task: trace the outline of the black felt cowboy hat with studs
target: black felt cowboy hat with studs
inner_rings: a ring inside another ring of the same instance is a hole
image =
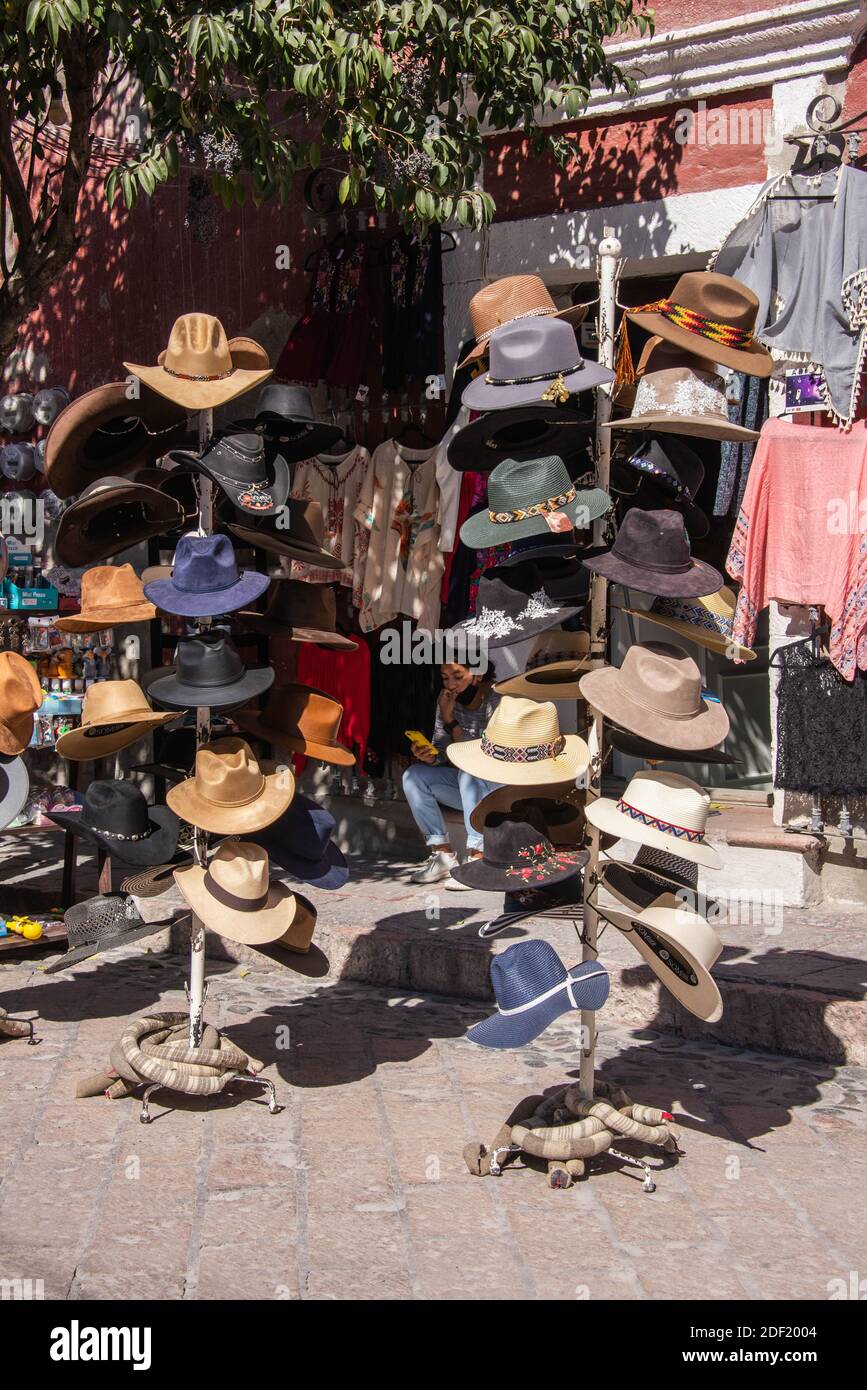
[[[202,473],[218,486],[241,512],[257,517],[274,517],[286,503],[290,484],[289,466],[281,454],[276,454],[269,463],[266,459],[264,442],[258,434],[243,433],[223,436],[213,442],[201,456],[186,451],[174,450],[168,454],[171,461]]]
[[[179,818],[166,806],[149,806],[142,792],[130,783],[118,779],[91,782],[84,795],[84,803],[80,810],[47,812],[48,817],[64,828],[103,847],[113,857],[126,864],[140,866],[163,863],[173,855],[177,846],[179,831]]]

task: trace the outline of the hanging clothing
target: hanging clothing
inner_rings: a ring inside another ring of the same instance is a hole
[[[852,682],[845,680],[826,655],[814,653],[811,642],[798,641],[780,649],[775,658],[781,667],[777,688],[777,738],[775,786],[786,790],[848,797],[867,793],[867,675],[860,671]]]
[[[410,745],[404,734],[407,729],[427,730],[433,728],[437,708],[438,668],[431,664],[392,664],[381,659],[382,633],[369,637],[371,660],[371,721],[369,747],[383,758],[393,755],[410,756]]]
[[[309,643],[300,644],[297,659],[297,679],[299,683],[333,697],[344,707],[337,741],[357,754],[358,766],[362,765],[366,755],[371,723],[371,655],[366,643],[360,640],[355,651],[331,650]]]
[[[409,287],[408,329],[405,356],[405,380],[409,382],[424,382],[428,376],[442,374],[444,370],[444,355],[442,341],[442,317],[443,295],[441,235],[438,228],[433,228],[424,240],[416,242],[414,262]]]
[[[373,308],[374,300],[371,263],[368,247],[358,242],[337,257],[330,332],[331,346],[323,377],[331,387],[342,387],[354,393],[360,384],[370,382],[373,351],[380,338],[380,331]]]
[[[714,516],[732,515],[736,517],[741,505],[757,441],[740,441],[722,441],[720,467],[713,512]],[[752,430],[760,430],[769,415],[769,380],[735,373],[739,389],[737,401],[730,403],[728,413],[731,422]]]
[[[726,563],[727,572],[741,583],[733,626],[733,640],[745,647],[753,646],[758,615],[771,600],[807,606],[822,605],[831,624],[830,658],[848,681],[867,666],[867,517],[861,530],[861,507],[867,508],[867,421],[857,422],[848,433],[771,419],[762,428]]]
[[[435,451],[406,448],[392,439],[383,442],[374,453],[355,515],[369,535],[361,581],[360,626],[367,633],[402,615],[416,619],[420,627],[434,630],[439,624],[439,590],[444,560],[439,545],[438,500]]]
[[[848,425],[856,414],[867,352],[867,173],[845,164],[814,177],[787,173],[765,185],[752,209],[728,237],[711,262],[711,268],[746,283],[760,298],[755,333],[777,359],[823,373],[827,407],[837,421]]]
[[[456,540],[463,474],[452,467],[448,460],[448,448],[454,436],[470,419],[470,411],[462,406],[460,411],[438,445],[435,452],[437,485],[439,490],[439,505],[440,547],[444,553],[453,552]]]
[[[293,327],[278,360],[275,371],[276,379],[283,382],[296,382],[314,385],[323,378],[330,353],[332,300],[337,263],[328,247],[324,246],[316,253],[312,271],[312,283],[305,312]]]
[[[352,587],[357,544],[362,529],[355,517],[358,499],[364,487],[370,462],[370,453],[362,446],[358,445],[344,455],[324,454],[297,464],[294,471],[291,492],[292,497],[316,502],[322,509],[325,527],[324,548],[343,561],[344,568],[339,572],[314,567],[299,561],[291,561],[291,577],[315,583],[338,583]]]

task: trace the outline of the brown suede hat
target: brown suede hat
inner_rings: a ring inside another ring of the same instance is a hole
[[[580,680],[581,693],[588,703],[618,725],[656,744],[682,750],[711,748],[724,740],[729,731],[729,717],[720,701],[703,696],[701,671],[683,648],[660,642],[636,643],[628,649],[620,669],[609,666],[585,673]]]
[[[295,792],[295,779],[291,769],[266,762],[260,764],[245,740],[229,736],[203,745],[196,754],[194,776],[171,787],[166,794],[166,801],[175,814],[192,825],[214,833],[239,834],[256,832],[273,823],[289,808]]]
[[[82,577],[80,610],[78,614],[55,619],[54,624],[59,630],[69,632],[91,632],[121,624],[128,624],[152,620],[156,615],[156,607],[145,598],[141,581],[130,563],[119,566],[98,566],[86,571]]]
[[[41,707],[43,695],[39,680],[33,666],[19,653],[5,651],[0,653],[0,755],[17,756],[27,748],[32,738],[35,712]]]
[[[773,369],[773,360],[767,348],[752,336],[760,303],[754,292],[738,280],[716,272],[685,272],[680,278],[669,296],[654,303],[627,310],[626,318],[650,333],[700,356],[749,375],[769,378]]]
[[[343,710],[343,706],[326,694],[297,684],[291,684],[271,690],[263,711],[238,710],[233,717],[244,731],[277,747],[301,753],[330,763],[349,766],[356,762],[351,751],[337,741]]]
[[[330,649],[351,651],[357,649],[358,644],[336,630],[336,594],[330,585],[310,583],[304,580],[278,579],[272,581],[265,613],[243,609],[232,616],[235,624],[246,631],[268,635],[283,636],[299,642],[314,643]]]
[[[89,484],[106,475],[117,476],[151,464],[171,447],[182,442],[186,433],[186,411],[144,387],[135,398],[129,398],[130,384],[125,381],[103,385],[73,400],[55,419],[46,438],[45,471],[51,489],[60,498],[68,498],[79,493]]]

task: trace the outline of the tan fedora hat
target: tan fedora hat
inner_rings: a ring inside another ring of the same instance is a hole
[[[240,727],[250,734],[278,747],[297,752],[331,763],[348,766],[355,763],[354,754],[337,740],[344,707],[324,693],[295,684],[272,688],[263,711],[238,710],[233,717]]]
[[[537,810],[543,818],[548,838],[556,846],[578,846],[583,839],[585,822],[584,809],[586,798],[586,789],[576,787],[574,778],[559,784],[534,784],[527,786],[501,786],[488,793],[473,810],[469,819],[473,829],[483,833],[488,817],[512,815],[519,819],[529,810]]]
[[[540,634],[529,653],[523,673],[495,683],[494,689],[500,694],[519,696],[535,700],[579,699],[578,679],[588,668],[590,641],[589,633],[585,631],[572,632],[555,629]]]
[[[702,916],[687,906],[674,892],[661,893],[652,905],[637,913],[606,907],[598,908],[600,916],[623,932],[670,993],[691,1013],[707,1022],[716,1022],[722,1016],[723,1006],[719,990],[709,971],[722,952],[722,942],[717,933]]]
[[[331,586],[286,578],[273,580],[267,596],[267,605],[264,613],[248,610],[240,610],[233,615],[233,622],[245,631],[289,638],[294,641],[317,644],[328,649],[352,651],[357,650],[358,643],[337,630],[337,603],[335,590]]]
[[[297,954],[305,954],[309,952],[317,921],[317,911],[312,901],[295,892],[295,912],[292,922],[284,934],[275,941],[274,945]]]
[[[206,868],[198,865],[175,869],[174,877],[186,902],[207,928],[229,939],[243,944],[262,945],[277,941],[287,933],[293,922],[296,910],[296,898],[288,886],[278,880],[271,882],[269,858],[266,851],[254,842],[231,839],[221,843]]]
[[[627,613],[669,630],[681,637],[691,641],[706,649],[738,661],[748,661],[756,658],[757,652],[732,641],[732,633],[737,597],[731,588],[724,586],[715,594],[692,599],[656,598],[649,610],[622,609]]]
[[[648,371],[638,380],[630,416],[604,423],[600,428],[624,431],[666,432],[721,441],[755,441],[760,437],[758,432],[730,422],[724,380],[716,373],[709,373],[684,365]]]
[[[86,571],[82,576],[80,610],[78,614],[56,619],[53,625],[60,630],[68,632],[91,632],[116,625],[149,621],[156,617],[156,607],[145,598],[141,581],[129,562],[119,566],[98,566]]]
[[[636,643],[628,649],[620,668],[606,666],[586,673],[580,680],[581,694],[588,703],[617,725],[654,743],[681,751],[712,748],[726,738],[730,725],[729,717],[720,701],[703,695],[701,671],[687,652],[678,646],[662,642]]]
[[[720,854],[704,839],[710,804],[709,794],[699,785],[684,776],[655,769],[645,769],[635,773],[619,799],[603,798],[587,801],[586,819],[602,832],[617,838],[667,851],[681,858],[715,869],[721,866]]]
[[[182,443],[186,433],[187,411],[145,387],[135,398],[129,398],[130,382],[108,383],[77,397],[57,416],[46,437],[45,470],[51,490],[63,500],[79,493],[88,485],[104,475],[117,476],[150,465],[173,445]]]
[[[715,272],[693,272],[682,274],[669,297],[626,311],[623,320],[633,322],[648,332],[700,356],[749,375],[769,378],[773,369],[773,360],[767,348],[753,336],[760,301],[753,291],[737,279]]]
[[[124,366],[160,395],[190,410],[196,410],[220,406],[256,387],[272,374],[267,353],[260,345],[245,337],[228,338],[222,324],[213,315],[195,312],[182,315],[174,322],[166,349],[160,353],[156,367],[124,361]]]
[[[233,834],[251,833],[268,827],[287,810],[295,794],[295,779],[291,769],[268,762],[259,763],[245,740],[235,737],[226,737],[201,746],[196,755],[194,776],[169,788],[166,797],[167,803],[178,816],[195,826],[214,833]]]
[[[35,712],[40,708],[43,698],[40,682],[32,665],[19,653],[5,651],[0,653],[0,754],[16,757],[29,746],[33,733]]]
[[[469,308],[473,332],[476,340],[475,345],[459,365],[461,367],[482,356],[487,350],[489,338],[495,329],[503,324],[526,318],[545,316],[562,318],[574,326],[583,322],[590,306],[583,304],[573,305],[559,311],[542,279],[537,274],[505,276],[485,286],[472,297]]]
[[[496,783],[518,786],[556,783],[575,778],[588,767],[590,758],[588,746],[578,735],[561,735],[556,707],[552,702],[538,702],[517,697],[504,696],[494,711],[480,740],[454,741],[446,750],[450,761],[461,770]]]
[[[80,726],[64,733],[57,740],[57,751],[61,756],[76,761],[95,759],[117,751],[132,744],[153,730],[177,718],[178,712],[157,713],[150,707],[140,686],[133,680],[97,681],[89,687],[84,696]]]

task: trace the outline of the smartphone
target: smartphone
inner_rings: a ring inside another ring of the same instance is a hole
[[[413,746],[421,751],[428,751],[438,755],[438,749],[427,737],[417,730],[406,730],[405,735],[410,741]]]

